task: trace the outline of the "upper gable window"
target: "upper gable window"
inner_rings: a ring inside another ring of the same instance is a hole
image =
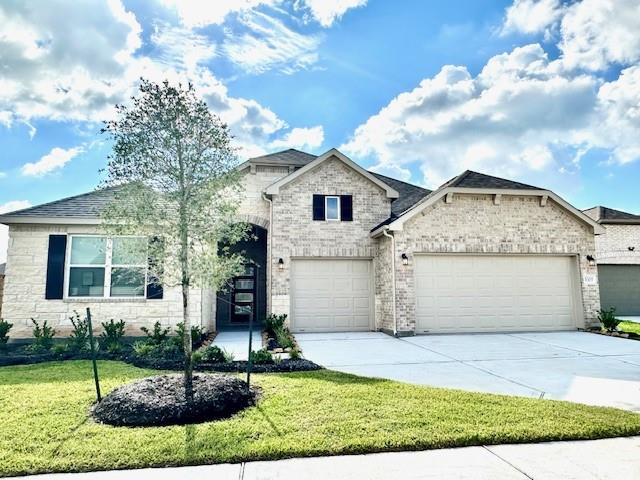
[[[335,196],[325,196],[325,219],[328,221],[340,221],[340,201],[339,197]]]
[[[353,221],[353,202],[352,195],[331,195],[313,194],[312,217],[314,221],[329,221],[333,222],[344,221],[348,222]]]

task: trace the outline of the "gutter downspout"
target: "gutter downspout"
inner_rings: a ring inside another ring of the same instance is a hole
[[[273,219],[272,200],[268,198],[264,192],[262,192],[262,199],[269,203],[269,218],[268,241],[268,251],[267,270],[267,274],[268,294],[267,299],[268,313],[271,314],[272,304],[272,263],[271,259],[272,255],[272,239]]]
[[[393,318],[393,333],[394,337],[397,337],[397,326],[396,303],[396,278],[395,245],[395,239],[394,235],[389,233],[389,228],[385,227],[382,232],[385,236],[391,239],[391,246],[392,254],[391,258],[392,268],[392,298],[393,306],[392,310]]]

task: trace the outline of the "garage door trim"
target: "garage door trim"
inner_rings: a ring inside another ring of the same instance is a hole
[[[441,332],[428,329],[423,329],[419,327],[417,318],[418,308],[418,296],[416,287],[417,263],[416,257],[425,257],[429,256],[436,257],[454,256],[465,257],[536,257],[546,258],[553,257],[560,257],[570,259],[570,284],[573,310],[571,316],[571,328],[576,329],[584,325],[584,312],[582,294],[582,282],[580,270],[579,254],[573,253],[510,253],[488,252],[414,252],[412,265],[413,273],[413,291],[415,314],[415,333],[439,333]],[[464,330],[459,333],[472,333],[472,330]],[[477,330],[481,332],[491,332],[491,330]],[[442,333],[456,333],[451,330]],[[519,331],[517,330],[503,330],[506,331]]]
[[[295,271],[294,264],[296,260],[309,261],[366,261],[370,265],[368,278],[369,284],[369,312],[368,325],[366,329],[354,329],[351,331],[373,331],[375,328],[375,271],[374,258],[370,256],[365,257],[347,256],[338,257],[296,256],[290,256],[291,265],[289,281],[289,309],[290,327],[293,332],[302,332],[296,328],[296,321],[294,313]],[[322,332],[341,331],[349,331],[347,330],[317,330]],[[309,332],[313,330],[307,329],[304,332]]]

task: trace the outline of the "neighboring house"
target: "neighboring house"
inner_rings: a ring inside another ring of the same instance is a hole
[[[4,287],[5,271],[6,263],[2,263],[1,265],[0,263],[0,320],[2,317],[2,299],[3,297]]]
[[[640,216],[606,207],[596,206],[583,212],[605,227],[606,233],[596,238],[596,255],[598,266],[601,302],[602,308],[608,309],[615,306],[617,315],[626,316],[640,316]]]
[[[334,148],[319,157],[292,149],[252,159],[240,165],[246,191],[240,203],[240,220],[251,223],[257,240],[234,246],[249,258],[244,274],[231,280],[227,293],[192,288],[192,318],[210,329],[245,325],[251,315],[259,322],[267,312],[288,314],[291,328],[297,332],[320,332],[379,330],[398,335],[435,332],[554,330],[582,328],[595,322],[600,305],[595,262],[595,236],[605,229],[549,190],[469,171],[432,191],[365,170]],[[10,226],[6,292],[4,302],[5,318],[15,324],[14,334],[29,335],[29,317],[51,320],[62,332],[72,311],[91,306],[96,319],[123,318],[134,333],[140,325],[158,321],[171,324],[181,318],[181,300],[178,288],[149,288],[143,274],[135,282],[121,280],[121,270],[143,269],[142,261],[116,262],[123,239],[95,237],[100,231],[99,212],[112,196],[110,190],[101,190],[0,216],[0,222]],[[106,255],[100,253],[100,245],[107,245]]]

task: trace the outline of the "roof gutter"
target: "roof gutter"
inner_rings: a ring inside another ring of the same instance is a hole
[[[384,226],[383,232],[382,230],[383,235],[391,239],[391,249],[392,277],[392,300],[393,304],[392,308],[393,324],[393,335],[397,338],[397,325],[396,302],[396,277],[395,254],[395,239],[394,235],[389,233],[389,228]]]

